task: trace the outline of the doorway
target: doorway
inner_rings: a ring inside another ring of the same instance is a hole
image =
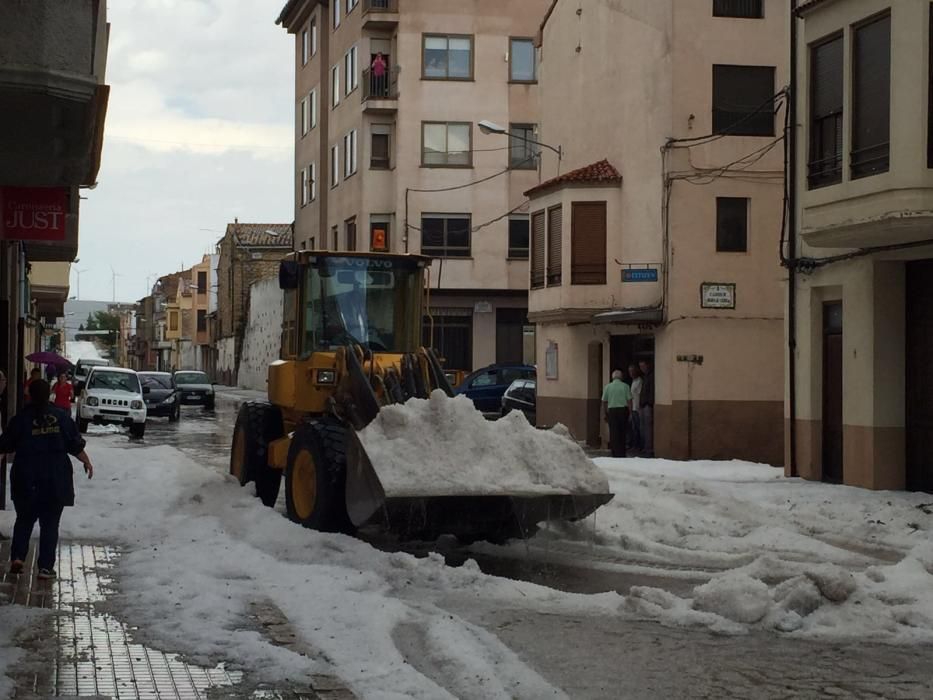
[[[605,383],[603,367],[603,344],[599,342],[590,342],[587,348],[587,397],[586,436],[587,444],[592,447],[601,447],[602,442],[601,437],[601,401],[603,388]]]
[[[627,367],[632,364],[638,365],[640,361],[648,361],[654,369],[655,340],[653,335],[613,335],[610,339],[610,365],[607,369],[604,381],[608,383],[611,372],[619,368],[624,374],[624,381],[630,384],[631,380],[627,372]]]
[[[843,326],[842,301],[823,303],[823,371],[822,394],[822,480],[831,483],[841,483],[843,479]]]
[[[500,308],[496,309],[496,363],[522,363],[525,357],[524,344],[524,335],[525,329],[528,324],[527,309]]]
[[[906,425],[906,489],[933,492],[933,403],[930,398],[933,387],[933,364],[930,359],[933,348],[933,259],[906,263],[906,326],[905,351],[906,389],[905,393]]]

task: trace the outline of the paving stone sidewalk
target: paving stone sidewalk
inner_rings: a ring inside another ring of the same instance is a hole
[[[16,676],[16,700],[34,700],[49,698],[111,698],[115,700],[213,700],[219,698],[267,700],[350,700],[355,697],[335,679],[316,676],[314,689],[276,688],[253,684],[243,673],[229,670],[222,663],[213,668],[203,668],[186,662],[176,654],[134,642],[135,629],[99,609],[113,584],[111,572],[119,553],[107,545],[64,543],[59,546],[58,577],[55,581],[41,581],[36,578],[35,545],[22,575],[8,574],[9,541],[1,541],[0,549],[0,602],[54,610],[45,623],[24,641],[36,661]],[[295,634],[283,631],[285,621],[265,622],[261,618],[257,624],[270,630],[270,642],[290,646],[295,644]]]

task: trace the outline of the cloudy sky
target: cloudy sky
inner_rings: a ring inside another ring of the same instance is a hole
[[[155,275],[179,270],[200,260],[218,239],[225,226],[230,221],[289,222],[293,219],[292,193],[293,131],[293,38],[274,22],[285,0],[109,0],[108,9],[111,30],[107,77],[111,90],[99,184],[95,190],[82,190],[79,261],[72,269],[72,294],[76,294],[77,269],[81,269],[80,298],[110,300],[112,295],[112,267],[120,276],[116,278],[116,300],[131,301],[144,296]]]

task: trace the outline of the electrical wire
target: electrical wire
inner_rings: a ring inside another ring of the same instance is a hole
[[[773,105],[774,112],[777,112],[788,93],[788,88],[786,87],[766,100],[754,110],[735,122],[725,129],[719,132],[696,137],[684,138],[672,138],[667,141],[664,148],[686,148],[706,144],[734,134],[735,129],[759,114],[769,105]]]

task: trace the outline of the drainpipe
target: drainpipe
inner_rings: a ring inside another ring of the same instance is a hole
[[[790,129],[786,136],[789,154],[788,163],[788,210],[787,214],[788,228],[788,256],[790,263],[788,267],[788,361],[789,442],[789,474],[793,477],[798,475],[797,453],[796,358],[797,335],[796,330],[796,256],[797,218],[796,214],[798,158],[797,147],[797,111],[798,25],[797,14],[798,0],[791,0],[790,35],[790,75],[787,107],[790,115]]]

